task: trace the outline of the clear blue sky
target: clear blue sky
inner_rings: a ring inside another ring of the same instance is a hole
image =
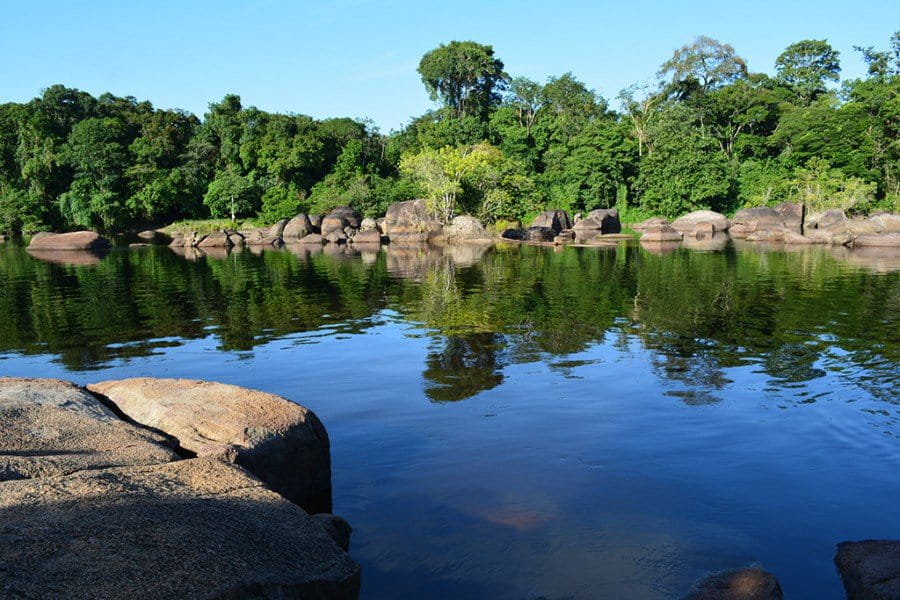
[[[314,2],[282,0],[231,1],[227,0],[80,1],[0,0],[0,101],[25,101],[39,94],[41,89],[57,82],[98,94],[106,91],[150,100],[158,107],[187,109],[201,116],[209,103],[230,92],[241,94],[244,104],[272,111],[304,113],[317,117],[346,116],[371,119],[386,132],[432,106],[415,70],[422,54],[444,41],[469,39],[492,45],[510,73],[540,80],[569,71],[610,100],[632,82],[649,79],[674,49],[702,33],[732,44],[753,70],[771,72],[775,58],[789,43],[807,38],[826,38],[841,54],[844,77],[861,76],[865,67],[852,45],[885,47],[891,34],[900,27],[900,0],[865,0],[623,1],[519,1],[337,0]]]

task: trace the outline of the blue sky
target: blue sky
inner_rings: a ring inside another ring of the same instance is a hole
[[[489,1],[336,0],[317,2],[278,0],[245,1],[80,1],[0,0],[0,57],[0,101],[27,101],[49,84],[60,83],[98,94],[106,91],[150,100],[158,107],[187,109],[201,116],[209,103],[230,92],[241,94],[244,104],[267,110],[326,116],[368,117],[385,131],[402,126],[409,118],[433,107],[415,70],[421,55],[444,41],[468,39],[493,45],[509,73],[541,80],[569,71],[610,100],[626,85],[650,78],[674,49],[702,33],[732,44],[753,70],[771,72],[775,58],[789,43],[807,38],[826,38],[841,54],[844,77],[860,76],[865,68],[853,45],[886,47],[890,35],[900,27],[900,1],[762,0],[738,2],[714,1]]]

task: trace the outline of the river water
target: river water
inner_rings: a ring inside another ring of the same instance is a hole
[[[708,571],[757,564],[777,575],[788,598],[843,598],[842,586],[832,563],[835,544],[847,539],[900,538],[900,254],[809,248],[790,251],[753,246],[656,252],[629,242],[607,247],[557,249],[521,246],[382,249],[378,252],[349,253],[337,248],[180,255],[164,247],[114,250],[104,257],[58,255],[51,263],[10,244],[0,246],[0,374],[67,378],[81,383],[132,376],[203,378],[252,387],[286,396],[316,411],[327,427],[332,443],[335,510],[355,526],[351,553],[363,566],[363,598],[632,599],[676,598]]]

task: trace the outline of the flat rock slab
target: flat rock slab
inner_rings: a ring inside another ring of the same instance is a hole
[[[64,475],[78,471],[128,465],[152,465],[178,460],[179,456],[167,446],[165,437],[122,421],[93,396],[72,383],[49,379],[0,378],[0,421],[3,425],[3,434],[0,438],[0,481]]]
[[[900,540],[867,540],[866,541],[846,542],[838,544],[835,562],[840,573],[849,600],[893,600],[900,599]]]
[[[109,598],[295,598],[330,599],[358,598],[361,569],[306,512],[273,492],[238,467],[213,459],[200,458],[153,466],[127,467],[87,472],[61,477],[0,483],[0,597],[104,599]]]
[[[135,378],[93,384],[87,388],[105,397],[123,413],[136,422],[173,436],[182,448],[199,456],[209,456],[239,464],[261,479],[272,488],[311,513],[331,513],[331,472],[329,439],[324,426],[313,412],[280,396],[226,384],[180,379]]]
[[[739,570],[728,571],[711,575],[699,582],[691,593],[686,596],[681,600],[780,600],[784,597],[782,590],[776,578],[772,574],[757,568],[747,568]]]

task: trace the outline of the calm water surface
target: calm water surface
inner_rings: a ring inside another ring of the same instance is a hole
[[[684,592],[706,571],[758,563],[777,574],[789,598],[843,598],[842,587],[831,561],[837,541],[900,534],[900,256],[814,248],[790,251],[730,246],[714,252],[683,249],[662,255],[625,243],[607,248],[388,249],[352,255],[330,248],[315,255],[304,249],[221,255],[177,255],[165,247],[114,251],[98,261],[66,256],[84,264],[49,263],[9,244],[0,247],[0,373],[90,381],[139,375],[212,379],[280,393],[317,411],[331,433],[336,510],[355,526],[351,553],[363,566],[363,598],[672,598]]]

